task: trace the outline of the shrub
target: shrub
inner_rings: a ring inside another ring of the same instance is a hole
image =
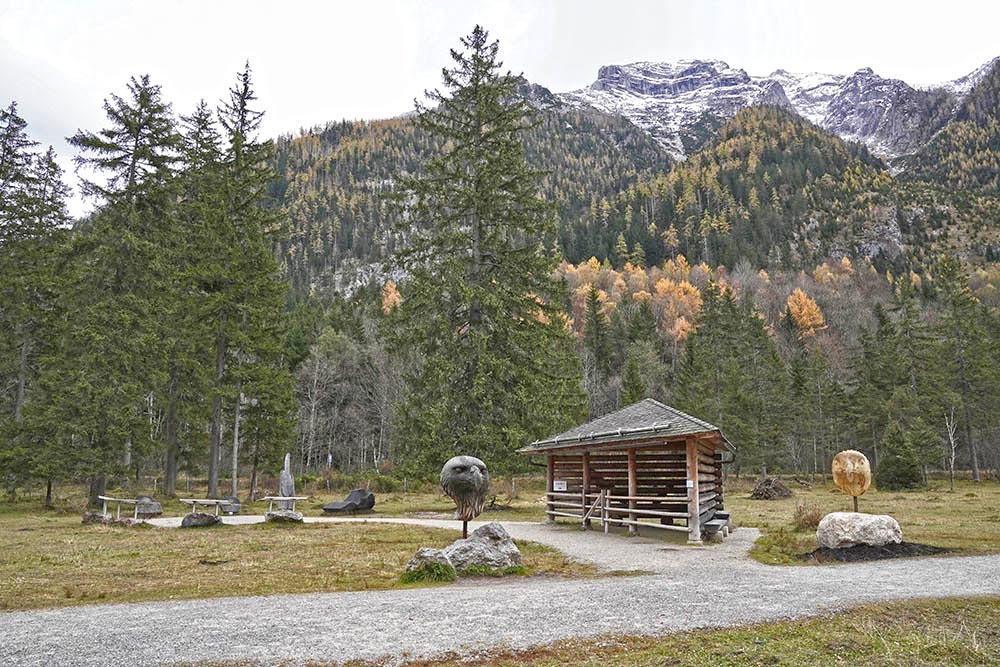
[[[799,504],[796,508],[793,517],[793,522],[799,530],[815,530],[818,526],[825,514],[821,507],[814,505]]]
[[[381,474],[375,473],[369,480],[370,486],[370,490],[375,493],[390,493],[398,491],[402,488],[402,482],[396,478]]]
[[[400,580],[403,584],[417,583],[450,582],[457,579],[457,572],[453,566],[443,563],[428,562],[413,570],[408,570],[401,575]]]

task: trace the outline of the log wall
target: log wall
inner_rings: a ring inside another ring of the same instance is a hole
[[[696,537],[700,541],[700,524],[711,519],[722,506],[721,454],[711,441],[692,439],[692,460],[688,458],[687,441],[674,441],[617,450],[563,452],[548,455],[548,479],[547,512],[549,519],[576,519],[580,522],[604,492],[603,505],[592,510],[586,524],[598,521],[628,527],[633,531],[645,527],[698,533]],[[696,503],[688,491],[689,465],[696,469],[697,483],[691,490],[697,493]],[[554,487],[559,482],[565,483],[565,490],[556,491]],[[692,517],[693,506],[699,515]]]

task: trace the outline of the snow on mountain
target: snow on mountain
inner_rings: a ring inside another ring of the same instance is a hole
[[[966,96],[977,83],[995,66],[1000,63],[1000,57],[997,57],[962,77],[945,83],[934,86],[928,88],[941,88],[950,92],[960,98]]]
[[[784,90],[792,106],[799,114],[817,125],[821,125],[826,115],[830,102],[835,96],[840,85],[846,77],[841,75],[834,75],[818,73],[791,73],[780,68],[766,77],[758,77],[759,81],[774,81],[780,84]]]
[[[766,76],[753,76],[720,60],[683,60],[672,63],[643,62],[600,67],[597,80],[588,87],[558,95],[559,100],[573,106],[590,106],[608,113],[622,114],[656,138],[679,159],[699,149],[721,122],[743,107],[759,104],[774,104],[787,107],[810,121],[848,140],[865,143],[874,153],[889,160],[914,151],[946,122],[960,100],[1000,58],[959,79],[933,88],[916,88],[900,80],[881,77],[867,67],[849,75],[814,73],[794,73],[780,69]]]
[[[609,113],[621,114],[652,134],[677,157],[682,157],[697,149],[704,140],[706,121],[733,115],[738,109],[756,104],[775,104],[790,106],[780,83],[755,81],[744,70],[732,68],[725,62],[708,60],[684,60],[674,63],[641,63],[600,67],[597,81],[587,88],[559,95],[562,102],[575,106],[590,106]]]

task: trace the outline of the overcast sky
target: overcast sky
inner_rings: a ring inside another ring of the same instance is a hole
[[[54,146],[68,169],[73,152],[63,139],[78,129],[97,130],[105,126],[101,104],[110,92],[123,93],[129,76],[149,73],[177,112],[188,113],[202,97],[212,103],[222,98],[245,60],[251,61],[268,137],[335,120],[389,117],[409,110],[425,88],[438,86],[440,70],[459,37],[481,22],[499,41],[506,66],[559,93],[591,84],[601,64],[716,57],[757,76],[778,69],[849,73],[862,67],[918,85],[956,79],[1000,54],[1000,2],[785,1],[652,1],[510,0],[503,2],[446,1],[260,2],[245,0],[112,1],[108,0],[0,0],[0,105],[15,99],[34,139]],[[71,208],[79,214],[85,206],[76,199]]]

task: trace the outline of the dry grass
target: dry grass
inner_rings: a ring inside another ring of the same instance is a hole
[[[932,481],[930,488],[901,492],[883,492],[873,488],[859,499],[859,511],[869,513],[891,515],[901,524],[904,540],[952,549],[963,555],[1000,552],[1000,486],[994,482],[975,483],[967,481],[957,482],[955,492],[950,492],[946,482]],[[809,490],[793,484],[793,498],[770,501],[750,500],[748,488],[733,484],[727,487],[726,504],[738,525],[759,527],[766,533],[750,554],[762,562],[773,564],[795,562],[795,555],[809,552],[817,547],[814,528],[798,528],[795,519],[796,508],[802,505],[815,507],[821,516],[833,511],[852,511],[851,499],[830,483],[819,483]]]
[[[929,665],[941,667],[986,666],[1000,664],[1000,630],[995,621],[1000,612],[1000,598],[994,597],[899,602],[859,607],[836,615],[792,622],[759,624],[733,629],[692,631],[659,637],[635,637],[607,636],[595,639],[569,640],[521,651],[499,650],[473,656],[448,655],[435,659],[406,662],[406,667],[552,667],[566,665],[585,667],[758,667],[814,665],[864,665],[868,667],[911,667]],[[195,663],[201,667],[245,667],[284,664],[280,661],[264,663],[250,660]],[[348,662],[310,662],[311,667],[331,667],[344,664],[353,667],[384,667],[398,662],[354,661]]]
[[[399,525],[332,524],[224,526],[210,529],[161,529],[145,527],[127,528],[80,524],[79,517],[11,516],[0,517],[0,609],[20,609],[93,603],[395,588],[405,563],[420,546],[444,547],[457,537],[454,531]],[[592,568],[570,562],[554,550],[533,543],[520,543],[528,575],[592,576]]]

